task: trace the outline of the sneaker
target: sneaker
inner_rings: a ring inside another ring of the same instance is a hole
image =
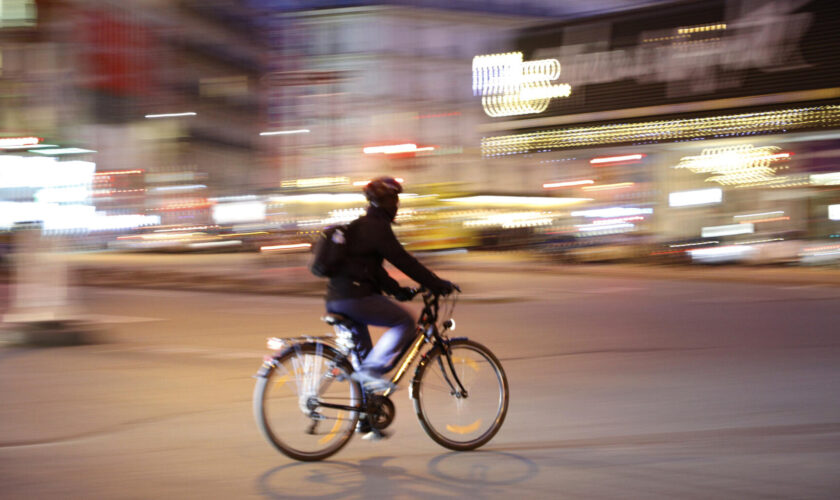
[[[360,437],[364,440],[371,441],[377,441],[386,439],[390,436],[382,430],[373,429],[369,432],[368,432]]]
[[[364,387],[364,389],[370,392],[376,392],[395,389],[396,387],[394,384],[387,380],[373,375],[368,372],[360,370],[352,373],[350,378],[359,383]]]

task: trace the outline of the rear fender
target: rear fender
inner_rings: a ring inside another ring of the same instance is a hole
[[[342,353],[335,347],[329,344],[321,342],[306,342],[298,344],[294,344],[265,357],[263,363],[254,376],[256,378],[266,378],[277,365],[279,359],[291,352],[307,349],[319,346],[326,352],[330,353],[337,357],[343,357]]]

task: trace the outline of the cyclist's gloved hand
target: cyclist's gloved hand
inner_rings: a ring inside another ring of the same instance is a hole
[[[392,295],[399,301],[411,301],[416,294],[415,290],[410,287],[402,287]]]
[[[438,284],[431,288],[432,292],[438,295],[447,295],[451,294],[455,290],[461,290],[455,284],[447,280],[440,280]]]

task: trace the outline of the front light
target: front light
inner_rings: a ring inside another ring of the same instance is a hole
[[[269,349],[277,351],[285,347],[286,343],[283,339],[273,337],[267,339],[267,346]]]
[[[456,324],[454,318],[451,318],[443,322],[443,326],[444,330],[447,330],[454,331],[456,327]]]

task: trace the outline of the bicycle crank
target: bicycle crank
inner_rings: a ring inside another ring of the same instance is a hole
[[[395,415],[395,407],[393,403],[387,396],[379,395],[370,395],[368,399],[367,411],[368,417],[371,427],[378,430],[382,430],[386,428],[393,422]]]

